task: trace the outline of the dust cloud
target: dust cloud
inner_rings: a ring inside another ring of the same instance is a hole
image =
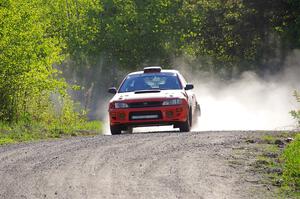
[[[102,134],[105,135],[111,135],[110,131],[109,120],[108,108],[109,104],[109,100],[108,99],[101,101],[99,100],[98,104],[97,105],[96,114],[100,116],[101,116],[102,124],[103,125],[102,128]]]
[[[300,90],[300,65],[299,52],[295,52],[294,55],[288,58],[286,64],[287,66],[285,70],[279,74],[271,76],[260,77],[253,72],[249,71],[243,73],[239,79],[223,81],[216,78],[199,74],[197,75],[188,74],[194,81],[196,95],[201,106],[202,114],[197,125],[192,129],[196,131],[227,130],[292,130],[297,128],[296,123],[289,113],[291,110],[300,109],[293,95],[293,90]]]
[[[293,90],[297,88],[280,81],[265,81],[259,78],[253,72],[245,72],[241,79],[225,84],[213,80],[206,82],[197,82],[195,91],[202,110],[202,115],[196,128],[198,130],[274,130],[291,129],[295,127],[295,123],[292,119],[288,112],[296,108],[296,103],[292,95]]]

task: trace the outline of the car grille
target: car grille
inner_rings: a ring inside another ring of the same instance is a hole
[[[162,119],[162,115],[161,111],[143,111],[141,112],[130,112],[129,115],[129,119],[132,120],[155,120]]]
[[[139,108],[154,107],[158,107],[162,106],[162,101],[147,101],[145,102],[133,102],[128,104],[129,108]]]

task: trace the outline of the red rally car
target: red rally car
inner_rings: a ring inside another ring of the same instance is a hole
[[[197,120],[201,113],[200,106],[197,101],[196,97],[192,90],[194,88],[193,84],[187,83],[182,75],[177,70],[162,70],[161,67],[147,67],[142,71],[134,72],[127,75],[118,90],[114,86],[107,91],[110,93],[115,94],[109,104],[109,114],[111,135],[121,134],[121,131],[132,131],[133,127],[157,126],[166,125],[172,125],[176,128],[179,128],[181,132],[189,132],[192,126]]]

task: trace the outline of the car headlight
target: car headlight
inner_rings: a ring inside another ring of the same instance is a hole
[[[182,99],[170,99],[172,100],[168,100],[164,101],[162,105],[164,106],[173,105],[177,105],[182,104]]]
[[[116,102],[115,104],[115,108],[118,109],[124,108],[128,108],[128,104],[126,103],[120,102]]]

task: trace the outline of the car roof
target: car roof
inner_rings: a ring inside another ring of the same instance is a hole
[[[162,72],[156,72],[159,73],[171,73],[178,74],[180,73],[176,70],[166,69],[162,70],[160,71]],[[144,73],[144,71],[137,71],[135,72],[129,73],[128,76],[132,75],[147,74],[152,74],[150,73]]]

